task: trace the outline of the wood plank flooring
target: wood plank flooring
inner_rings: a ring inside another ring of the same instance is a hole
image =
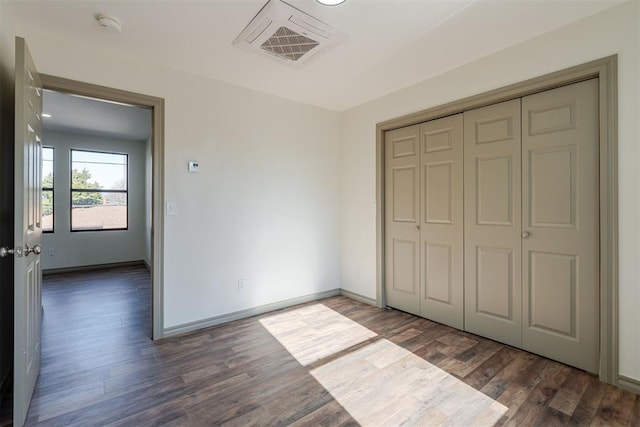
[[[583,371],[402,312],[379,309],[339,296],[157,342],[150,341],[150,277],[145,267],[125,267],[116,269],[45,276],[43,292],[44,315],[42,368],[28,416],[27,426],[100,426],[305,425],[440,425],[640,425],[640,397],[605,384]]]

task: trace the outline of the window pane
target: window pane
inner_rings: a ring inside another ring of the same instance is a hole
[[[53,232],[53,221],[54,217],[53,212],[53,191],[49,190],[43,190],[42,195],[42,232]]]
[[[92,230],[127,229],[127,178],[128,156],[124,154],[71,150],[71,231]],[[97,190],[112,190],[110,191],[95,191]]]
[[[54,182],[53,168],[54,162],[53,158],[54,150],[52,147],[43,147],[42,152],[42,194],[42,219],[41,223],[43,232],[53,232],[53,206],[54,192],[53,194]]]
[[[76,231],[83,230],[127,229],[127,193],[79,192],[73,190],[72,195],[71,224],[72,230]]]
[[[45,188],[52,189],[54,184],[53,177],[53,153],[54,149],[50,147],[43,147],[42,154],[43,159],[42,172],[42,177],[43,181],[42,185],[44,189]]]
[[[127,190],[127,154],[119,154],[95,152],[72,150],[72,189],[97,189],[120,190]]]

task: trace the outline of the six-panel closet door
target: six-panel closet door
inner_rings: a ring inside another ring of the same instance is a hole
[[[419,125],[416,125],[386,132],[385,137],[385,291],[386,305],[420,316],[420,227],[419,194],[420,188]]]
[[[421,315],[437,322],[461,329],[464,327],[464,271],[463,158],[463,114],[458,114],[420,124],[421,148],[421,224],[420,228],[421,270]]]
[[[386,247],[385,288],[388,306],[419,315],[460,329],[464,328],[463,253],[463,118],[462,113],[417,125],[390,131],[385,134],[385,193],[386,197],[385,216],[385,243]]]
[[[518,99],[464,112],[464,128],[465,268],[465,330],[518,347],[522,346],[521,269],[521,100]]]
[[[591,372],[598,372],[599,323],[599,176],[598,79],[578,83],[528,96],[522,99],[523,117],[522,165],[523,181],[522,200],[523,230],[522,234],[523,266],[523,348],[531,351]]]
[[[385,133],[385,290],[387,305],[570,364],[591,372],[598,372],[599,320],[599,235],[598,79],[593,79]]]

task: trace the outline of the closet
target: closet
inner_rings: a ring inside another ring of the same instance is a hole
[[[385,297],[389,306],[511,345],[593,372],[598,372],[599,326],[599,268],[598,79],[592,79],[446,117],[385,132]]]

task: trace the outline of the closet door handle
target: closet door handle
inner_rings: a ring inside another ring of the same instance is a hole
[[[525,239],[529,237],[530,233],[526,231],[524,231],[523,233],[522,231],[521,237]]]
[[[420,225],[416,225],[416,229],[419,230],[420,230]]]

